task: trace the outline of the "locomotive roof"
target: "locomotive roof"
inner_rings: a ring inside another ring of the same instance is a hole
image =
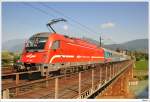
[[[50,34],[50,32],[40,32],[42,33],[37,33],[32,36],[33,37],[48,37]]]

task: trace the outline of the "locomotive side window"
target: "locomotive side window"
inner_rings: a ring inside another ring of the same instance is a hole
[[[60,48],[60,40],[55,40],[57,41],[54,41],[52,45],[52,49],[55,50],[59,48]]]

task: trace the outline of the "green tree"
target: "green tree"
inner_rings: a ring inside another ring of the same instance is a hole
[[[6,51],[3,51],[2,54],[2,65],[8,65],[10,62],[11,57],[12,59],[12,54],[11,56],[10,52]]]
[[[16,53],[7,51],[2,51],[2,64],[3,66],[12,64],[16,62],[20,57],[21,54],[17,52],[18,53],[14,52]]]

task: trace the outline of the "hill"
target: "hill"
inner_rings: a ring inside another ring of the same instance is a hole
[[[14,40],[9,40],[2,43],[2,50],[7,50],[11,52],[21,52],[24,46],[24,41],[26,40],[22,39],[12,39]]]
[[[148,53],[148,39],[138,39],[134,40],[126,42],[119,44],[113,44],[107,45],[103,45],[103,47],[113,50],[117,50],[115,49],[120,48],[126,50],[134,51],[134,50],[142,52]],[[83,39],[87,40],[95,44],[99,45],[99,42],[89,38],[85,38],[85,36]]]
[[[137,39],[135,40],[130,41],[123,43],[119,44],[103,45],[104,47],[109,49],[116,50],[116,48],[118,48],[130,50],[134,50],[144,52],[146,52],[147,54],[148,50],[148,39]],[[26,40],[22,39],[14,39],[12,40],[7,41],[3,43],[2,44],[2,50],[7,50],[13,52],[20,51],[18,52],[22,51],[22,50],[24,46],[24,41]],[[92,43],[99,45],[99,42],[95,40],[89,38],[85,38],[86,37],[82,38],[82,39],[90,41]]]
[[[111,49],[116,50],[114,49],[118,48],[124,49],[132,51],[134,50],[148,53],[148,39],[137,39],[135,40],[129,41],[124,43],[118,44],[105,45],[105,47]]]

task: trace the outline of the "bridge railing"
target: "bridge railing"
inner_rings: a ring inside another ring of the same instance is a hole
[[[54,99],[63,98],[67,99],[68,98],[88,98],[94,94],[92,93],[94,93],[99,90],[104,90],[107,85],[108,85],[125,70],[129,67],[128,66],[133,62],[129,61],[124,61],[115,63],[117,62],[115,62],[110,64],[105,64],[97,65],[96,68],[90,69],[91,70],[82,71],[78,73],[67,74],[54,77],[48,77],[48,73],[47,72],[47,76],[43,79],[38,80],[24,83],[20,84],[18,84],[19,82],[16,83],[16,86],[9,87],[5,88],[2,89],[2,98],[6,99],[9,98],[50,98]]]

